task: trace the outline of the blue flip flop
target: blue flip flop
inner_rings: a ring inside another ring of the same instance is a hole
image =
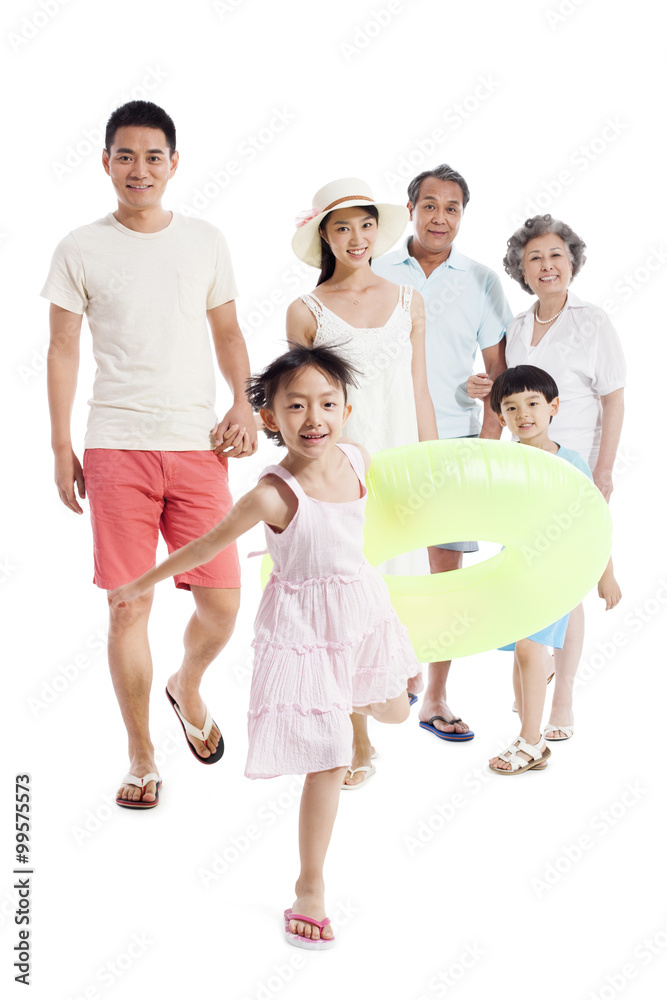
[[[409,703],[410,707],[418,701],[418,695],[408,693]]]
[[[420,727],[431,732],[439,738],[447,741],[456,742],[468,741],[474,738],[475,733],[469,730],[463,733],[449,732],[444,732],[436,728],[433,724],[436,720],[442,721],[447,725],[462,721],[460,718],[448,720],[440,716],[434,716],[427,722],[419,721]]]

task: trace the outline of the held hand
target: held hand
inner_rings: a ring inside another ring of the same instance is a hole
[[[470,398],[477,399],[485,399],[490,393],[493,381],[486,373],[470,375],[466,383],[466,390]]]
[[[249,404],[240,403],[233,406],[211,433],[211,442],[215,445],[214,451],[217,456],[236,457],[247,457],[257,451],[257,429],[255,423],[254,414]]]
[[[65,455],[56,455],[55,462],[55,481],[61,501],[70,509],[76,513],[82,514],[83,510],[76,498],[74,487],[76,483],[76,491],[81,499],[85,499],[85,486],[83,473],[81,465],[73,451],[69,450]]]
[[[108,602],[111,609],[125,608],[129,603],[144,593],[144,589],[138,586],[136,581],[135,581],[108,592]]]
[[[605,610],[610,610],[618,604],[622,596],[619,585],[613,574],[609,574],[605,573],[599,582],[598,587],[598,593],[600,598],[604,600],[606,605]]]
[[[609,502],[610,497],[613,490],[612,474],[610,470],[602,469],[598,470],[597,466],[593,471],[593,480],[607,502]]]

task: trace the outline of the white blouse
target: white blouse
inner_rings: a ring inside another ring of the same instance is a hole
[[[593,470],[597,461],[600,445],[602,414],[600,398],[624,386],[626,375],[626,365],[619,337],[603,309],[579,299],[569,291],[565,308],[537,345],[531,347],[536,303],[529,309],[517,315],[509,324],[506,333],[506,362],[508,368],[523,364],[533,365],[546,371],[553,377],[559,389],[560,408],[550,427],[550,438],[565,447],[577,451]]]

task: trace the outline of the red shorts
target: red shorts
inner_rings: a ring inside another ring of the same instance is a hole
[[[83,470],[87,497],[89,501],[93,534],[95,571],[93,581],[97,586],[109,590],[131,581],[154,566],[159,533],[161,532],[170,553],[208,531],[228,513],[233,503],[228,485],[227,460],[222,461],[211,451],[151,451],[104,449],[89,449],[84,452]],[[232,543],[207,563],[174,578],[176,587],[189,590],[192,584],[213,588],[236,589],[240,587],[240,568],[236,545]]]

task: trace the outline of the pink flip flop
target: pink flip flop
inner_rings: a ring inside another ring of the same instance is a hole
[[[333,946],[335,942],[335,937],[328,939],[319,938],[315,940],[289,932],[289,924],[290,920],[300,920],[317,927],[322,930],[331,923],[328,917],[321,922],[309,917],[293,913],[292,909],[286,909],[284,912],[286,939],[291,945],[312,950],[325,950]]]

